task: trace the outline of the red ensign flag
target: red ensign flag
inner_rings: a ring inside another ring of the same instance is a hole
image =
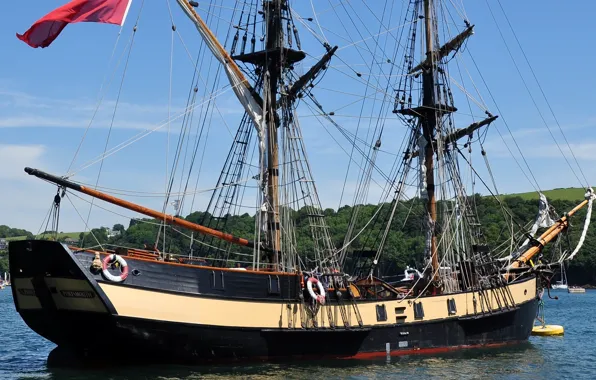
[[[128,12],[132,0],[74,0],[49,13],[45,16],[36,22],[22,35],[17,33],[17,37],[32,47],[36,48],[39,47],[45,48],[51,44],[65,27],[68,23],[87,22],[95,22],[122,25]]]

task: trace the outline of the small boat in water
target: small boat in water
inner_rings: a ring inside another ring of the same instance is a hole
[[[584,293],[586,292],[585,288],[577,286],[571,286],[569,287],[568,288],[568,293]]]
[[[565,266],[563,262],[561,265],[561,280],[556,282],[552,287],[553,290],[558,290],[556,289],[563,290],[568,290],[567,277],[566,279]]]

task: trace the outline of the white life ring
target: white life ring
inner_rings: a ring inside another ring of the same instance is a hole
[[[102,262],[102,272],[105,277],[109,280],[113,282],[122,282],[127,278],[128,274],[128,267],[126,262],[120,255],[112,254],[105,257]],[[108,271],[108,266],[114,262],[119,262],[121,269],[121,273],[118,277],[112,274]]]
[[[307,288],[309,293],[313,300],[316,300],[319,304],[324,305],[325,303],[325,291],[323,286],[322,283],[315,278],[314,277],[310,277],[307,282]],[[319,294],[319,295],[315,294],[314,290],[313,289],[313,284],[316,284],[318,288]]]

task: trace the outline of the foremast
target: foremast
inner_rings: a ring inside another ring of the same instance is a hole
[[[427,232],[427,239],[429,239],[430,257],[434,284],[438,283],[439,277],[439,265],[435,226],[437,221],[437,214],[434,177],[434,146],[435,134],[437,127],[437,114],[435,110],[435,64],[433,54],[433,38],[434,30],[432,17],[433,9],[433,0],[424,0],[425,39],[426,43],[426,51],[427,59],[431,64],[423,71],[423,98],[424,116],[422,119],[422,127],[423,137],[426,143],[425,150],[425,168],[427,201],[426,206],[428,215]]]
[[[416,27],[413,28],[410,40],[410,55],[406,56],[408,68],[406,72],[409,78],[422,78],[421,89],[421,105],[413,107],[411,91],[413,84],[404,82],[404,87],[399,89],[394,112],[405,116],[404,121],[412,127],[418,150],[406,152],[406,159],[419,157],[420,165],[420,198],[425,200],[426,215],[424,225],[426,232],[425,253],[429,263],[434,292],[441,289],[441,281],[439,251],[439,245],[437,237],[437,226],[438,220],[435,170],[439,169],[446,152],[450,146],[455,146],[460,138],[470,136],[478,129],[489,124],[498,117],[490,114],[488,118],[461,129],[451,129],[452,119],[446,127],[444,119],[457,110],[454,105],[446,79],[444,58],[461,47],[465,40],[472,35],[474,26],[465,21],[467,28],[443,45],[439,45],[437,28],[436,5],[435,0],[419,0],[414,4],[415,10],[412,15],[414,25],[419,19],[424,21],[424,50],[425,58],[415,66],[412,61],[415,48]],[[442,77],[444,84],[440,83]],[[410,94],[406,97],[408,90]]]

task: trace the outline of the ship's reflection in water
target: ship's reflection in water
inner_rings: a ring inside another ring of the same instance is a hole
[[[232,377],[250,379],[310,379],[315,378],[338,379],[398,378],[454,379],[504,378],[526,379],[547,378],[553,375],[556,369],[545,360],[540,349],[529,342],[511,347],[467,350],[461,350],[446,354],[394,357],[375,360],[347,360],[293,361],[274,363],[188,367],[174,366],[160,366],[113,368],[106,370],[63,370],[55,369],[49,370],[39,378],[60,380],[67,379],[161,379],[166,380],[223,379]],[[21,379],[32,379],[31,374]]]

